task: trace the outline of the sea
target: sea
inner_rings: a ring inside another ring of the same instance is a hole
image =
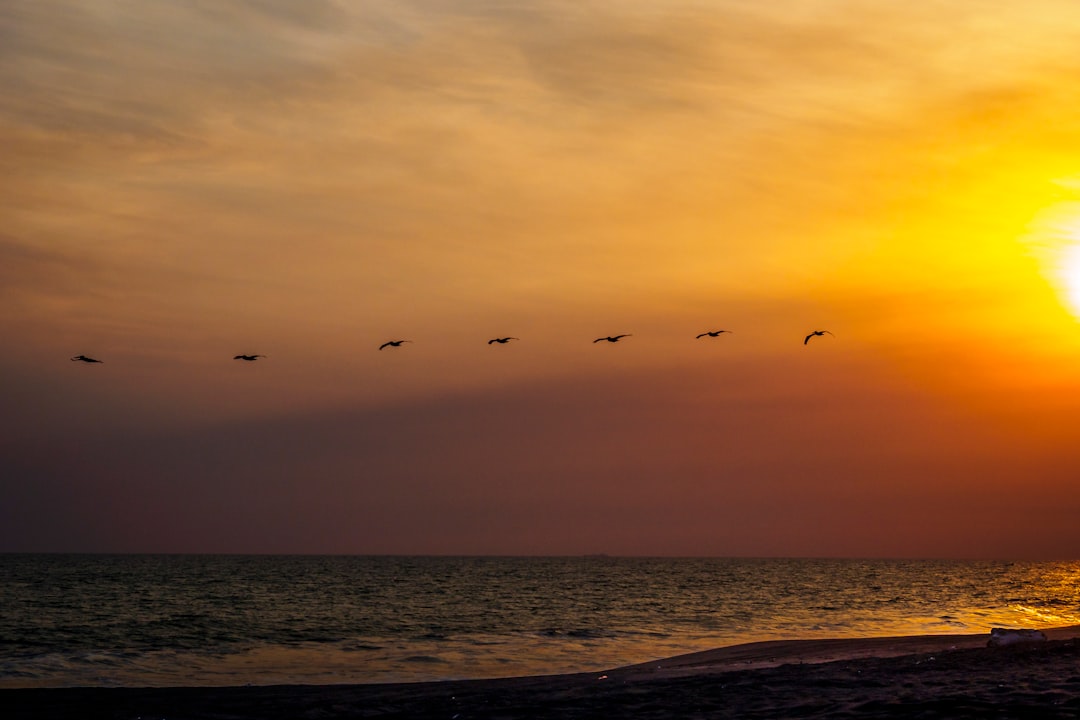
[[[599,671],[705,649],[770,639],[852,638],[922,634],[988,633],[991,627],[1042,628],[1080,623],[1080,562],[993,562],[885,560],[581,557],[449,557],[0,554],[0,688],[95,686],[211,686],[409,682]]]

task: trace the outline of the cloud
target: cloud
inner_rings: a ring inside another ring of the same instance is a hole
[[[69,254],[51,251],[46,248],[18,243],[11,238],[0,235],[0,291],[7,295],[12,294],[16,288],[24,289],[35,287],[56,279],[60,285],[68,286],[71,278],[88,272],[87,258],[74,257]]]
[[[216,482],[264,461],[235,448],[289,448],[281,464],[303,478],[321,461],[360,472],[351,448],[423,498],[454,501],[436,492],[443,467],[457,467],[458,511],[480,518],[501,491],[497,468],[527,457],[523,473],[537,481],[573,470],[591,510],[646,522],[650,478],[672,461],[685,487],[708,473],[707,450],[736,436],[762,454],[744,468],[795,481],[805,456],[770,450],[770,419],[783,393],[757,395],[731,407],[745,423],[709,420],[722,438],[705,437],[650,391],[643,406],[626,405],[609,390],[547,388],[564,405],[554,409],[524,390],[515,396],[537,416],[504,414],[498,402],[469,396],[464,410],[435,399],[547,378],[590,379],[610,369],[611,356],[588,353],[588,339],[611,331],[636,333],[617,365],[649,385],[684,361],[665,341],[734,322],[745,359],[773,363],[820,317],[847,323],[842,336],[893,359],[900,377],[947,377],[932,359],[945,354],[960,367],[976,326],[987,327],[1031,294],[1033,269],[1017,272],[1014,236],[1049,196],[1031,188],[1075,171],[1068,119],[1075,115],[1076,4],[1044,0],[1037,7],[975,2],[904,6],[877,2],[702,3],[296,2],[83,3],[45,1],[0,4],[0,290],[5,300],[5,375],[25,388],[4,423],[21,438],[67,435],[73,423],[63,410],[101,408],[86,421],[114,428],[148,427],[130,454],[113,435],[91,465],[122,468],[129,477],[161,472],[178,484],[209,462]],[[175,427],[254,417],[270,412],[298,419],[249,431],[225,424],[223,445],[204,433],[176,439]],[[108,374],[74,375],[58,360],[91,349],[109,354]],[[505,364],[474,352],[496,332],[529,337]],[[301,492],[280,470],[263,466],[280,485],[267,512],[281,518]],[[274,364],[241,375],[220,360],[238,352],[268,353]],[[415,336],[415,352],[387,358],[373,351],[379,341]],[[629,478],[613,505],[599,505],[604,486],[589,474]],[[407,399],[429,403],[388,419],[367,410]],[[792,425],[780,422],[796,448],[836,471]],[[917,352],[888,340],[929,322]],[[430,463],[412,455],[404,438],[434,442]],[[358,438],[378,437],[407,458],[404,475],[393,454]],[[663,441],[648,436],[656,416],[673,425]],[[700,420],[707,413],[693,397],[681,396],[682,408]],[[871,445],[890,461],[905,454],[885,441]],[[853,461],[847,477],[876,467],[869,456]],[[488,439],[494,465],[462,427]],[[563,495],[547,493],[544,512],[556,514]],[[319,414],[341,405],[362,408],[347,416]],[[622,435],[640,441],[617,460]],[[791,417],[822,419],[798,402]],[[227,506],[240,513],[245,495],[238,489]],[[322,488],[335,497],[353,497],[336,485]],[[996,345],[985,366],[1003,364]],[[440,523],[434,501],[426,519]]]

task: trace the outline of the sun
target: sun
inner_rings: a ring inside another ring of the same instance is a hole
[[[1055,203],[1038,214],[1029,228],[1029,233],[1024,240],[1029,252],[1036,258],[1042,275],[1052,285],[1062,304],[1074,318],[1080,320],[1080,202],[1072,199]]]
[[[1060,251],[1059,272],[1064,294],[1072,314],[1080,320],[1080,229],[1077,229],[1076,233],[1068,239],[1066,244]]]

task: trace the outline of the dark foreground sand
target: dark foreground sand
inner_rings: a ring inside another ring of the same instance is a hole
[[[606,671],[569,675],[474,681],[383,685],[285,686],[226,688],[93,688],[0,690],[0,716],[7,718],[221,719],[454,718],[458,720],[508,718],[981,718],[1080,718],[1080,626],[1046,631],[1050,642],[987,648],[988,635],[929,636],[851,640],[777,641],[736,646]]]

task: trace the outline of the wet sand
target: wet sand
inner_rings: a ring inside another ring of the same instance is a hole
[[[762,642],[728,647],[604,671],[568,675],[409,684],[200,688],[84,688],[0,690],[4,718],[65,718],[265,720],[384,718],[508,719],[513,718],[913,718],[1080,718],[1080,626],[1046,630],[1049,641],[988,648],[988,634]]]

